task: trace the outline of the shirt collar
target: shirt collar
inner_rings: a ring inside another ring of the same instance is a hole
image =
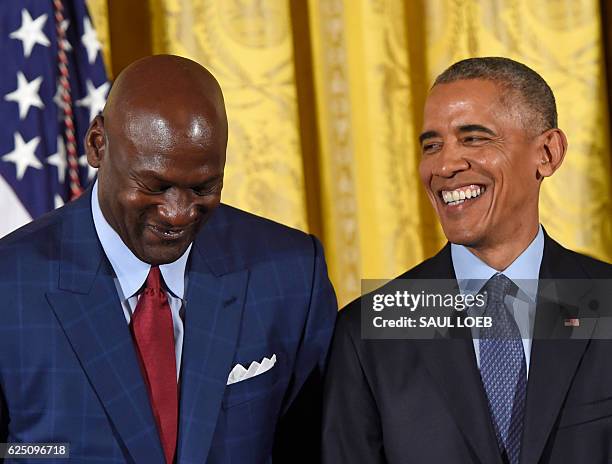
[[[124,297],[128,298],[137,293],[144,283],[149,272],[151,265],[142,261],[136,257],[106,220],[100,208],[98,197],[98,183],[96,179],[93,187],[91,201],[92,212],[95,229],[103,249],[111,264],[118,280]],[[177,260],[171,263],[159,266],[165,284],[169,291],[177,297],[183,299],[184,293],[186,265],[192,245],[191,243],[184,254]]]
[[[536,298],[539,274],[544,248],[544,234],[540,225],[537,235],[530,244],[502,273],[511,280],[535,302]],[[451,253],[454,270],[461,292],[473,293],[478,292],[487,281],[499,272],[486,264],[464,246],[451,243]]]

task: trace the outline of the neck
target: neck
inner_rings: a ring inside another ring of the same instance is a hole
[[[532,226],[523,228],[521,232],[514,236],[495,244],[471,247],[467,246],[468,250],[492,268],[500,272],[506,269],[527,249],[538,233],[540,224],[536,223]]]

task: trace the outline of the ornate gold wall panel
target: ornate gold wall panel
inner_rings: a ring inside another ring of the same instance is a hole
[[[344,26],[345,17],[342,0],[320,0],[309,3],[310,21],[312,29],[312,47],[314,71],[315,92],[317,96],[317,120],[319,124],[320,144],[320,165],[322,198],[323,230],[329,269],[340,302],[345,303],[359,293],[361,272],[360,261],[357,190],[355,174],[354,133],[352,126],[349,74]]]

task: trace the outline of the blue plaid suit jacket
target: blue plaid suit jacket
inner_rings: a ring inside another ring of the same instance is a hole
[[[301,394],[303,384],[323,369],[338,306],[327,275],[321,244],[313,237],[222,204],[194,241],[188,268],[183,356],[181,368],[179,434],[176,460],[181,463],[271,463],[275,435],[279,436],[283,416]],[[89,193],[0,240],[0,404],[0,442],[69,442],[71,462],[138,463],[163,463],[164,457],[130,334],[113,281],[113,271],[97,239],[91,214]],[[264,374],[227,386],[228,373],[236,363],[247,365],[276,353],[276,365]]]

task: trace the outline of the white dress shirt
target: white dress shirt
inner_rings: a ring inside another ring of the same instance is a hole
[[[151,265],[138,259],[125,244],[113,228],[109,225],[100,208],[98,197],[97,179],[93,187],[91,204],[95,229],[103,249],[113,268],[115,275],[114,281],[126,320],[129,325],[150,269]],[[177,260],[171,263],[159,266],[167,292],[168,300],[172,315],[174,334],[177,375],[178,380],[180,370],[184,331],[182,315],[184,308],[184,296],[186,285],[186,276],[185,269],[191,248],[191,244],[183,255]]]
[[[531,347],[535,320],[539,273],[544,249],[544,236],[541,225],[536,236],[520,256],[501,273],[513,281],[519,289],[516,295],[506,295],[505,302],[508,308],[512,308],[512,312],[522,337],[523,346],[526,360],[527,376],[529,372]],[[472,253],[465,246],[451,244],[451,253],[454,270],[461,293],[477,294],[487,281],[499,272],[489,266]],[[472,332],[477,364],[480,369],[480,357],[478,332],[475,328]]]

